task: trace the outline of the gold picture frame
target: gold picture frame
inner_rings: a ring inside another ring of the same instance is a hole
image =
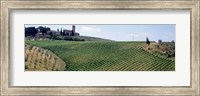
[[[133,0],[122,0],[124,1],[116,0],[53,0],[41,0],[43,1],[37,0],[1,0],[1,30],[1,63],[0,72],[1,80],[0,84],[1,92],[0,90],[2,96],[6,95],[170,95],[168,96],[175,95],[187,95],[200,96],[200,66],[199,64],[200,60],[199,49],[200,45],[199,30],[199,8],[200,8],[199,4],[199,0],[137,0],[139,1]],[[191,55],[191,86],[187,87],[169,87],[161,86],[157,87],[149,86],[142,87],[136,86],[131,87],[125,86],[104,86],[106,87],[101,86],[97,87],[91,86],[79,86],[75,87],[69,86],[63,87],[59,86],[41,87],[43,86],[37,87],[33,86],[25,87],[10,86],[9,83],[11,80],[9,79],[10,71],[10,44],[10,31],[9,33],[10,23],[9,18],[11,10],[22,10],[24,9],[31,10],[35,9],[36,10],[61,10],[74,9],[83,10],[88,9],[97,10],[101,9],[112,10],[118,9],[125,10],[138,10],[142,9],[153,10],[166,10],[164,9],[170,10],[177,9],[179,10],[186,9],[190,10],[191,32],[191,51],[190,49]]]

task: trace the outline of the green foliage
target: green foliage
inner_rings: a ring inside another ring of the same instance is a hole
[[[65,61],[66,65],[66,71],[174,71],[175,69],[175,61],[169,60],[149,53],[142,49],[142,46],[146,45],[145,42],[116,42],[108,41],[110,42],[92,41],[87,41],[83,42],[79,41],[66,41],[58,40],[60,41],[54,40],[50,41],[46,40],[47,41],[26,41],[27,44],[33,45],[45,48],[50,50],[56,54],[58,56]]]
[[[148,38],[147,36],[146,38],[146,42],[149,46],[150,42]]]

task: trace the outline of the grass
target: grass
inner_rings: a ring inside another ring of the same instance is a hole
[[[160,57],[153,54],[151,54],[143,50],[142,48],[145,44],[145,42],[128,42],[100,41],[64,41],[58,40],[60,41],[52,40],[47,40],[41,41],[37,40],[35,41],[26,41],[26,44],[32,45],[44,48],[50,50],[63,60],[66,64],[66,71],[175,71],[175,61],[169,60],[164,58],[160,58]]]

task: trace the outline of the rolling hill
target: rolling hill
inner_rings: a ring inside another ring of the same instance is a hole
[[[61,71],[65,70],[65,66],[66,66],[65,62],[53,53],[50,51],[49,50],[34,46],[26,45],[25,46],[25,70],[28,71]]]
[[[175,71],[175,61],[150,53],[144,50],[143,47],[145,44],[145,42],[125,42],[103,41],[73,41],[51,40],[38,40],[32,41],[26,40],[26,44],[40,47],[51,51],[63,60],[66,64],[65,71]]]

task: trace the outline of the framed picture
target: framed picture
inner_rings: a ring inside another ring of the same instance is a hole
[[[29,0],[27,1],[18,0],[14,1],[1,1],[1,75],[1,95],[194,95],[196,96],[200,95],[199,64],[199,49],[200,45],[199,40],[199,0],[193,1],[176,0],[172,1],[166,1],[160,0],[154,1],[144,0],[140,1],[130,0],[121,1],[115,0],[102,1],[96,0],[91,1],[89,0],[80,1],[62,0],[55,1],[51,0],[47,1]]]

